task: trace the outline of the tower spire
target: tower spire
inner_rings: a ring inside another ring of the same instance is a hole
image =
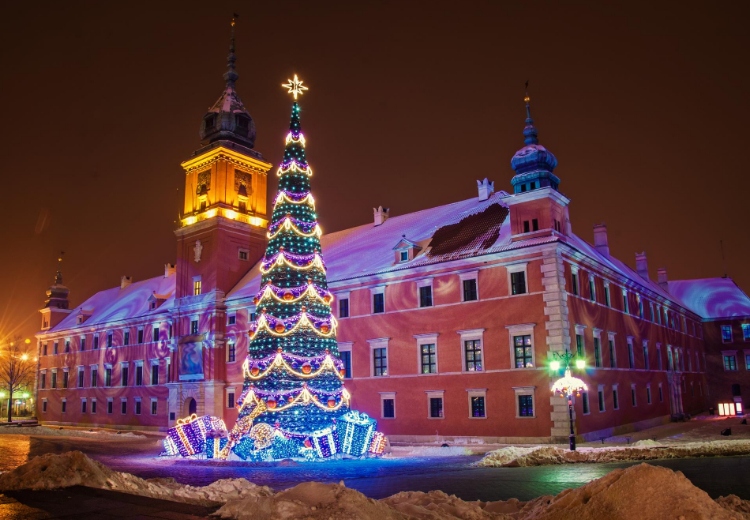
[[[63,282],[62,277],[61,268],[63,259],[64,251],[61,251],[59,256],[58,257],[58,262],[56,274],[55,279],[55,284],[58,285],[62,285]]]
[[[230,50],[227,59],[227,70],[223,76],[226,82],[227,88],[234,88],[235,83],[239,77],[236,71],[235,66],[236,57],[235,52],[235,34],[234,30],[236,19],[240,16],[234,12],[231,23]]]
[[[530,107],[530,97],[528,91],[529,82],[528,79],[525,83],[525,95],[524,100],[526,108],[526,116],[524,132],[523,133],[525,138],[524,141],[524,145],[538,144],[538,136],[536,127],[534,126],[534,122],[531,116]]]

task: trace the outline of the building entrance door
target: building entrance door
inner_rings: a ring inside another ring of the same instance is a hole
[[[190,416],[197,413],[197,404],[194,398],[190,397],[185,401],[184,406],[184,416]]]

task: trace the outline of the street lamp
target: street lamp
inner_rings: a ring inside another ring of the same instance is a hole
[[[573,416],[573,393],[579,396],[582,391],[588,391],[588,387],[582,380],[571,375],[570,366],[570,361],[575,357],[572,353],[566,350],[563,354],[553,353],[559,360],[553,360],[550,364],[550,368],[554,371],[558,371],[561,365],[561,361],[565,363],[565,371],[564,376],[553,383],[551,390],[554,395],[559,395],[567,398],[569,417],[569,426],[570,430],[569,439],[569,448],[572,452],[576,450],[576,446]],[[580,358],[575,360],[575,365],[577,369],[585,369],[585,360]]]

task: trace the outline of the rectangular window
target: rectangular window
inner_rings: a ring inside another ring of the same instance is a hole
[[[144,330],[141,328],[140,327],[137,331],[137,342],[138,344],[142,344],[144,341]]]
[[[66,406],[67,404],[66,399],[62,399],[61,404],[61,412],[64,413],[66,412]]]
[[[538,219],[532,219],[532,231],[538,231],[539,228]]]
[[[52,371],[51,382],[51,387],[52,389],[56,389],[57,387],[57,371]]]
[[[106,344],[107,348],[111,348],[113,344],[113,335],[110,331],[108,334],[107,332],[107,339]]]
[[[643,307],[643,303],[639,295],[638,300],[639,316],[642,320],[643,318],[643,313],[644,315]]]
[[[384,313],[384,293],[374,293],[373,296],[373,313]]]
[[[236,346],[234,342],[230,341],[227,345],[227,361],[230,362],[235,362],[236,360]]]
[[[387,376],[387,348],[373,348],[373,374],[376,376]]]
[[[667,358],[668,364],[667,362],[668,370],[672,371],[674,367],[673,362],[673,354],[671,349],[668,345],[667,350]]]
[[[249,252],[250,251],[241,249],[239,250],[238,251],[238,258],[243,261],[247,261],[249,258]]]
[[[483,371],[481,339],[464,340],[464,351],[465,371]]]
[[[523,227],[524,233],[526,233],[530,232],[530,223],[528,220],[524,220],[526,221],[523,221]]]
[[[635,365],[634,360],[634,350],[632,342],[629,338],[628,343],[628,352],[629,364],[629,368],[633,369]]]
[[[152,399],[151,402],[151,415],[157,415],[158,403],[159,402],[155,399]]]
[[[627,291],[623,291],[623,312],[627,314],[629,312],[628,295]]]
[[[526,288],[525,273],[524,271],[520,271],[511,273],[511,293],[514,295],[524,294],[527,292]]]
[[[588,392],[582,392],[582,406],[583,414],[588,414],[590,413],[589,402],[589,397]]]
[[[191,320],[190,328],[191,334],[191,335],[195,335],[198,334],[198,324],[199,324],[198,320]]]
[[[93,339],[93,349],[99,349],[99,338],[98,334],[94,334]]]
[[[724,354],[723,357],[724,363],[724,367],[725,371],[736,371],[737,369],[736,355],[732,354]]]
[[[45,398],[42,402],[42,410],[43,412],[47,412],[47,401]]]
[[[663,362],[661,354],[661,346],[657,344],[657,362],[658,370],[663,370]]]
[[[746,369],[750,371],[750,353],[746,353],[745,355]]]
[[[343,298],[339,300],[339,316],[340,318],[344,318],[349,317],[349,299],[347,298]]]
[[[107,412],[108,414],[112,414],[113,412],[113,402],[112,398],[108,398],[107,403]]]
[[[595,302],[596,298],[595,281],[593,277],[589,279],[589,292],[590,300]]]
[[[477,288],[477,279],[467,279],[462,281],[463,289],[463,301],[475,301],[478,299]]]
[[[750,341],[750,325],[749,323],[745,323],[741,325],[743,337],[743,341]]]
[[[105,376],[104,387],[108,387],[112,386],[112,368],[110,367],[106,367],[105,370]]]
[[[121,399],[121,414],[123,414],[123,415],[127,413],[127,400],[125,399]]]
[[[382,418],[395,418],[395,398],[390,397],[386,398],[385,397],[381,399],[382,407]]]
[[[597,368],[602,366],[602,362],[601,349],[600,338],[596,337],[594,337],[594,347],[595,367],[598,367]]]
[[[572,294],[577,296],[579,294],[578,285],[578,276],[576,272],[572,272],[571,277],[571,284]]]
[[[158,326],[154,326],[152,332],[152,342],[157,342],[159,339],[159,332],[160,330]]]
[[[250,308],[249,310],[248,308],[248,319],[250,323],[252,323],[256,321],[256,313],[254,308]]]
[[[613,337],[610,337],[608,341],[609,343],[609,348],[610,366],[611,368],[615,368],[617,367],[616,358],[616,353],[614,339]]]
[[[69,373],[67,370],[63,372],[63,388],[66,389],[68,388]]]
[[[484,395],[473,395],[469,398],[471,403],[471,416],[476,418],[487,417],[484,407]]]
[[[534,417],[533,395],[518,395],[518,413],[520,417]]]
[[[41,389],[45,389],[46,387],[46,372],[41,372],[40,377],[40,387]]]
[[[351,367],[351,351],[339,351],[340,357],[344,365],[344,372],[345,370],[344,378],[352,378]]]
[[[650,369],[650,363],[648,349],[648,347],[645,343],[642,348],[643,352],[643,361],[645,371]]]
[[[576,355],[580,358],[586,357],[585,356],[583,338],[583,334],[576,334]]]
[[[533,348],[531,341],[531,335],[513,336],[514,350],[515,368],[533,368],[532,353]]]
[[[130,344],[130,332],[126,330],[125,332],[124,330],[123,341],[123,345],[127,346],[128,345]]]
[[[47,356],[48,354],[48,345],[49,344],[45,343],[43,345],[43,356]]]
[[[605,305],[608,307],[612,306],[611,305],[610,292],[609,285],[605,285],[604,288],[604,293]]]
[[[637,407],[636,389],[634,385],[632,386],[631,387],[631,402],[633,407]]]
[[[722,325],[721,328],[721,332],[722,342],[727,343],[731,343],[732,341],[732,332],[731,325]]]
[[[66,340],[65,343],[65,353],[69,353],[70,351],[70,340]]]
[[[234,314],[228,316],[228,325],[235,325],[236,323],[236,315]]]
[[[227,394],[227,408],[232,410],[235,406],[235,392],[233,391],[228,391]]]
[[[126,386],[128,385],[128,381],[129,369],[128,365],[121,365],[121,386],[125,387]]]
[[[430,414],[430,418],[443,418],[443,397],[429,397]]]
[[[651,390],[650,386],[647,386],[646,389],[647,404],[652,404],[652,399]]]
[[[431,307],[433,303],[432,302],[432,287],[428,285],[428,286],[419,287],[419,307]]]
[[[598,406],[599,412],[603,412],[605,411],[605,407],[604,394],[603,389],[600,388],[598,391]]]
[[[136,399],[135,402],[135,413],[136,415],[140,415],[141,413],[141,401],[140,399]]]
[[[195,279],[193,282],[193,294],[196,295],[200,295],[202,291],[202,283],[200,279]]]
[[[92,366],[91,369],[91,387],[95,389],[98,385],[98,367],[96,366]]]
[[[56,340],[53,345],[53,354],[55,354],[55,355],[59,353],[59,344]]]
[[[423,344],[420,346],[421,366],[421,374],[430,374],[437,373],[436,358],[436,344]]]
[[[159,367],[158,363],[156,363],[151,365],[151,385],[158,385],[159,383]]]
[[[97,403],[96,399],[92,399],[91,402],[91,412],[92,414],[96,414],[97,412]]]
[[[79,367],[78,372],[78,388],[83,388],[84,386],[84,381],[85,373],[83,367]]]
[[[80,340],[80,349],[81,351],[85,351],[86,349],[86,339],[85,337],[81,337]]]
[[[619,402],[618,389],[614,387],[612,392],[613,398],[613,409],[618,411],[619,407]]]
[[[136,367],[135,380],[135,386],[139,386],[143,385],[143,366],[141,365],[137,365]]]

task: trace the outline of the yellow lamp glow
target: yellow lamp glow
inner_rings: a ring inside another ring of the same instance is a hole
[[[224,216],[227,218],[234,220],[237,216],[237,214],[235,211],[231,210],[225,210],[224,212]]]
[[[583,369],[586,367],[586,363],[584,359],[577,359],[576,362],[576,368],[579,369]]]
[[[550,369],[554,371],[556,371],[560,369],[560,365],[559,361],[552,361],[550,364]]]

